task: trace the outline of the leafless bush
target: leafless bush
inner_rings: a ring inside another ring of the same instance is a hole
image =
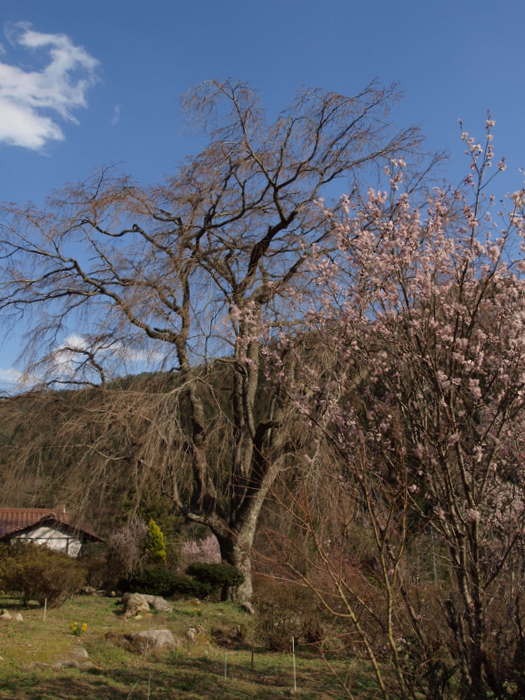
[[[126,524],[122,526],[110,535],[108,539],[107,561],[108,575],[115,580],[131,577],[138,571],[145,557],[145,547],[148,530],[146,523],[136,516]]]

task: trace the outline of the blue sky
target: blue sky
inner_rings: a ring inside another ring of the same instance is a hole
[[[230,77],[246,81],[259,90],[268,109],[278,111],[300,87],[317,86],[351,95],[375,77],[382,83],[398,82],[405,95],[391,117],[398,126],[420,125],[426,135],[428,148],[448,151],[452,156],[449,168],[452,178],[459,176],[462,163],[457,121],[461,117],[469,131],[481,133],[488,108],[497,120],[496,153],[508,157],[508,189],[517,189],[521,183],[518,167],[525,165],[525,3],[521,0],[499,3],[483,1],[377,0],[371,4],[346,0],[264,0],[197,0],[190,2],[167,0],[134,1],[2,0],[0,11],[0,169],[1,200],[42,202],[48,193],[66,183],[84,178],[103,164],[116,164],[143,182],[154,182],[174,171],[183,158],[197,147],[196,137],[184,120],[179,101],[181,94],[204,79]],[[12,369],[21,342],[14,332],[0,350],[0,380],[16,376]],[[63,67],[73,68],[73,87],[64,81]]]

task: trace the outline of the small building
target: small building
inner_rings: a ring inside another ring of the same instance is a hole
[[[89,542],[98,542],[103,541],[96,534],[89,529],[73,522],[64,507],[54,509],[34,508],[0,508],[0,542],[28,542],[39,545],[43,545],[55,551],[64,553],[74,558],[78,557],[83,546]]]

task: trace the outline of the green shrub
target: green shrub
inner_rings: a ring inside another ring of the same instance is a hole
[[[226,564],[213,564],[195,563],[188,567],[186,574],[176,574],[164,566],[147,566],[139,573],[127,579],[120,581],[118,588],[125,591],[151,594],[166,597],[177,595],[204,598],[213,593],[220,591],[225,591],[230,588],[239,585],[243,580],[243,576],[236,568]]]
[[[166,540],[163,532],[155,520],[150,519],[148,526],[148,529],[145,546],[146,551],[150,556],[152,560],[159,562],[165,562],[167,557],[167,549]]]
[[[120,583],[119,588],[126,591],[169,597],[177,594],[183,596],[204,597],[211,591],[211,587],[188,576],[174,573],[164,567],[156,566],[158,567],[147,567],[140,573]]]
[[[86,580],[86,572],[79,562],[64,554],[53,551],[44,546],[39,546],[25,543],[4,548],[0,555],[0,588],[9,593],[20,598],[25,605],[32,601],[37,601],[42,605],[47,601],[47,607],[57,607],[82,588]]]
[[[173,576],[173,582],[174,586],[172,595],[176,595],[200,598],[205,598],[210,594],[212,590],[210,585],[204,582],[201,582],[190,576],[182,574]]]
[[[126,591],[133,592],[144,593],[161,596],[171,596],[173,575],[169,570],[162,566],[153,566],[147,567],[140,572],[129,578],[120,582],[119,588]]]
[[[244,579],[243,574],[235,567],[225,563],[218,564],[206,563],[193,563],[186,569],[186,573],[201,583],[209,586],[211,592],[222,592],[222,599],[226,599],[230,589],[240,585]]]

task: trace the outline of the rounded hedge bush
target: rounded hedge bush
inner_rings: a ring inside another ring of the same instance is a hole
[[[42,606],[45,602],[48,607],[57,607],[81,589],[86,580],[86,572],[79,562],[64,554],[53,551],[46,547],[27,543],[13,545],[3,548],[0,555],[0,588],[4,591],[19,597],[26,606],[31,601],[38,601]]]
[[[119,588],[126,591],[169,597],[175,595],[199,597],[200,598],[205,597],[211,590],[210,586],[200,582],[189,576],[174,573],[162,566],[156,567],[146,567],[143,571],[128,579],[120,582]]]
[[[229,596],[229,592],[234,588],[240,585],[244,580],[243,574],[235,567],[226,563],[193,563],[186,569],[186,573],[202,584],[209,586],[212,593],[221,592],[221,599],[226,600]]]

